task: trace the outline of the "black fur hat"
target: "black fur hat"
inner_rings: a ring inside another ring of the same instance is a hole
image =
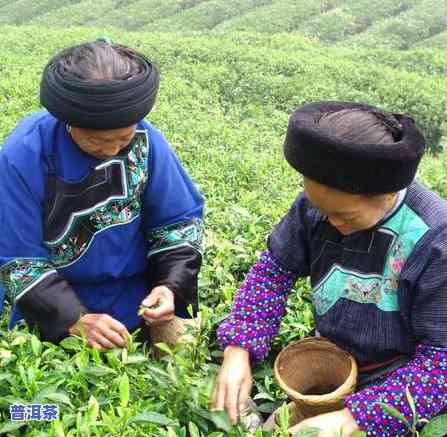
[[[400,126],[392,132],[395,142],[387,144],[363,144],[359,142],[342,140],[319,128],[319,120],[326,114],[349,109],[359,109],[380,114],[387,114],[377,108],[364,104],[340,102],[318,102],[304,105],[296,110],[290,117],[284,145],[285,158],[292,167],[305,176],[324,185],[353,194],[384,194],[398,191],[410,185],[414,178],[420,161],[425,150],[425,139],[412,118],[399,114],[392,114]]]

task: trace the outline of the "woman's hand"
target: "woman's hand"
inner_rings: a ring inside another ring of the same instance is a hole
[[[349,411],[346,407],[345,409],[316,416],[305,420],[299,424],[289,429],[289,432],[293,434],[303,428],[312,427],[322,429],[318,437],[332,437],[341,432],[342,437],[347,437],[359,429],[357,424]]]
[[[107,314],[84,314],[76,324],[71,326],[68,330],[71,335],[80,335],[81,330],[85,333],[89,345],[98,349],[111,349],[117,347],[125,347],[127,341],[130,336],[125,325]]]
[[[232,423],[236,424],[238,420],[239,412],[243,411],[250,394],[252,386],[252,376],[248,351],[240,347],[234,346],[228,346],[225,350],[223,363],[217,379],[212,398],[211,409],[216,410],[226,410]]]
[[[142,303],[142,307],[147,307],[141,314],[147,325],[154,326],[168,322],[174,318],[175,305],[174,304],[174,294],[170,289],[165,286],[156,286]],[[155,308],[148,308],[153,307]]]

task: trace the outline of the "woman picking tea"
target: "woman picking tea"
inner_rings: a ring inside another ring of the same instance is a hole
[[[213,408],[226,408],[232,420],[236,420],[250,393],[252,381],[250,365],[266,358],[272,338],[277,334],[290,291],[298,278],[310,276],[317,332],[353,355],[360,367],[360,390],[346,398],[344,409],[307,419],[292,430],[307,426],[319,427],[324,437],[343,429],[347,433],[362,429],[368,436],[395,437],[407,434],[404,423],[386,413],[379,404],[385,403],[400,410],[409,421],[413,416],[404,391],[408,385],[420,417],[430,419],[447,406],[447,202],[413,180],[425,147],[425,140],[412,119],[405,115],[389,113],[365,104],[331,102],[307,104],[296,110],[290,119],[284,146],[285,157],[289,164],[304,177],[304,190],[269,236],[267,249],[249,271],[235,298],[231,313],[218,329],[218,336],[224,350],[224,360],[213,395]]]
[[[159,86],[159,74],[153,63],[145,56],[128,47],[105,41],[97,41],[67,48],[50,60],[43,73],[40,94],[42,105],[47,109],[24,118],[7,139],[0,153],[0,284],[13,308],[10,326],[22,318],[39,332],[44,340],[56,342],[83,329],[91,346],[102,349],[124,346],[130,332],[141,326],[165,323],[177,316],[188,319],[188,305],[197,310],[197,277],[201,264],[203,198],[161,132],[144,119],[154,106]],[[140,304],[152,308],[144,310],[143,319],[137,314]]]

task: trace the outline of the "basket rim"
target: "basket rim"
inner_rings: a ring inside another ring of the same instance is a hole
[[[358,371],[358,367],[356,361],[353,356],[329,340],[323,337],[309,337],[290,343],[284,348],[280,352],[276,358],[274,364],[274,376],[283,391],[293,400],[299,400],[307,402],[310,404],[318,404],[330,401],[331,402],[335,402],[344,398],[352,388],[356,386]],[[304,395],[290,388],[281,377],[279,370],[279,361],[282,354],[289,349],[293,348],[298,344],[308,343],[313,342],[328,343],[344,354],[349,358],[351,365],[351,370],[344,383],[335,390],[329,393],[322,395]]]

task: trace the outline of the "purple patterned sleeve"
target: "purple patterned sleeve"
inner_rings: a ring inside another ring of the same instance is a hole
[[[348,397],[345,402],[345,406],[350,410],[361,430],[366,432],[367,436],[394,437],[407,435],[407,430],[403,422],[384,412],[379,403],[385,403],[397,409],[412,423],[412,413],[406,398],[405,390],[407,385],[415,401],[416,409],[420,418],[430,419],[447,407],[447,348],[434,347],[423,345],[418,345],[414,359],[404,366],[389,374],[382,382],[362,390]]]
[[[218,338],[222,348],[231,345],[240,346],[248,350],[253,361],[262,361],[269,351],[271,340],[278,332],[281,320],[284,315],[288,296],[297,278],[295,274],[284,270],[268,251],[264,251],[257,263],[252,266],[234,299],[232,311],[218,329]]]

